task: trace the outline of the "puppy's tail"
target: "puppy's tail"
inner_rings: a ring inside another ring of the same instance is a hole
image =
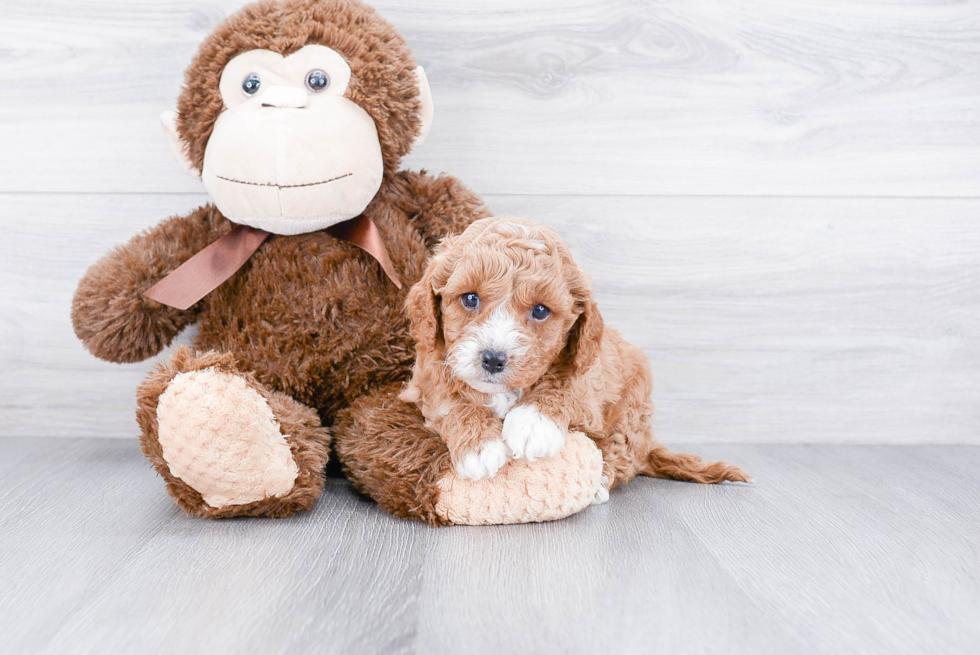
[[[724,481],[743,482],[751,482],[752,478],[739,467],[722,462],[706,462],[696,455],[673,452],[661,444],[655,443],[649,453],[646,464],[641,470],[641,474],[654,477],[709,484],[720,483]]]

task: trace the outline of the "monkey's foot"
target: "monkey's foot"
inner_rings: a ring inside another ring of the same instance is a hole
[[[199,357],[182,348],[140,387],[139,394],[143,449],[167,482],[169,491],[188,514],[215,518],[242,515],[283,516],[311,506],[322,490],[329,435],[321,426],[315,412],[280,393],[269,391],[247,374],[237,371],[230,356],[211,353]]]
[[[602,485],[603,456],[592,440],[580,433],[574,432],[568,435],[565,446],[558,455],[548,459],[532,461],[521,459],[511,461],[492,478],[474,481],[461,478],[453,470],[437,482],[440,492],[435,510],[443,519],[454,524],[478,525],[541,522],[567,517],[589,506],[604,489]]]

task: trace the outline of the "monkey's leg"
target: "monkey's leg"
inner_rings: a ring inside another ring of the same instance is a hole
[[[166,481],[168,491],[189,515],[211,518],[238,516],[285,516],[311,507],[321,493],[330,437],[328,430],[322,427],[315,411],[282,393],[267,389],[248,372],[238,370],[233,355],[212,353],[197,355],[185,347],[175,351],[170,362],[160,365],[139,387],[137,418],[142,429],[141,440],[143,451]]]
[[[399,387],[393,386],[358,399],[340,418],[334,429],[337,453],[355,487],[378,502],[383,508],[401,517],[418,519],[434,525],[527,523],[559,519],[573,514],[590,505],[599,491],[602,468],[602,455],[592,441],[580,433],[570,434],[563,452],[551,459],[532,462],[517,460],[510,462],[492,478],[476,481],[460,479],[451,465],[448,449],[438,435],[425,427],[423,417],[416,407],[397,399]]]

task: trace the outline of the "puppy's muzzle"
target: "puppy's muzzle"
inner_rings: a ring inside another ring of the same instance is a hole
[[[499,374],[506,368],[508,358],[504,352],[491,350],[484,350],[481,354],[481,362],[483,370],[492,374]]]

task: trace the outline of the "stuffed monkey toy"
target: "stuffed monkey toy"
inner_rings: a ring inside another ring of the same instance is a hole
[[[192,348],[178,348],[137,390],[141,446],[181,509],[199,517],[284,516],[310,508],[321,494],[328,457],[334,449],[353,484],[396,515],[436,524],[524,522],[561,518],[588,506],[600,488],[601,454],[587,438],[573,438],[559,457],[536,463],[514,462],[490,480],[459,479],[442,440],[426,428],[416,407],[397,402],[397,393],[409,375],[415,352],[404,308],[406,289],[422,275],[428,254],[442,238],[489,214],[480,198],[452,177],[398,170],[400,161],[428,130],[434,111],[427,81],[402,37],[372,9],[356,0],[268,0],[246,6],[220,24],[204,41],[186,73],[176,113],[164,114],[163,123],[177,157],[189,171],[201,177],[213,203],[161,223],[113,250],[88,270],[74,295],[72,318],[76,334],[91,353],[109,362],[138,362],[157,355],[188,325],[199,325]]]

